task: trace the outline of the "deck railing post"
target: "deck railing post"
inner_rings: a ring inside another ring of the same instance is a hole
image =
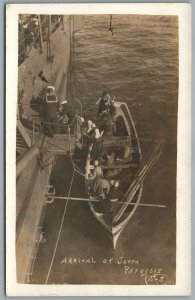
[[[48,39],[50,39],[51,31],[51,15],[49,15],[48,18]]]
[[[41,19],[39,14],[38,16],[39,29],[40,39],[40,45],[41,53],[43,53],[43,43],[42,30]]]
[[[35,129],[34,131],[35,128],[34,127],[35,125],[33,120],[33,124],[32,137],[32,146],[34,146],[34,135]]]

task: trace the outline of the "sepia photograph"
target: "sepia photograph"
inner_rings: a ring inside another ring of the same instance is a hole
[[[17,58],[13,90],[16,86],[14,110],[13,147],[15,154],[15,171],[13,175],[15,182],[15,199],[12,208],[12,220],[14,224],[15,272],[16,284],[24,286],[50,285],[55,286],[89,285],[106,286],[147,286],[160,288],[177,285],[177,270],[178,200],[178,153],[179,103],[180,61],[179,14],[163,13],[159,7],[152,13],[131,13],[131,8],[127,11],[86,11],[66,13],[66,8],[53,13],[52,6],[48,12],[36,7],[32,11],[25,9],[16,14],[17,28],[15,51]]]

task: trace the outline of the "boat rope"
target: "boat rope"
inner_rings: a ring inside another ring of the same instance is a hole
[[[89,202],[87,203],[91,202],[104,203],[105,200],[101,200],[96,198],[85,198],[67,197],[59,196],[55,196],[54,195],[53,200],[68,200],[66,199],[73,201]],[[112,202],[116,202],[118,204],[128,204],[128,206],[138,206],[160,208],[166,208],[166,205],[159,204],[141,203],[137,203],[125,201],[126,202],[120,201],[119,202],[117,198],[115,199],[109,200]],[[50,203],[52,203],[51,201]]]
[[[72,187],[75,171],[74,166],[73,168],[73,172],[70,185],[68,193],[68,195],[64,210],[60,226],[58,234],[56,243],[53,254],[51,262],[49,268],[45,282],[45,284],[47,284],[51,273],[51,271],[53,264],[57,249],[59,242],[60,237],[62,229],[62,227],[63,225],[66,212],[69,199]]]
[[[74,180],[74,176],[76,172],[82,175],[79,171],[80,170],[76,164],[74,162],[72,156],[71,146],[70,139],[71,141],[70,131],[70,127],[68,127],[68,137],[69,145],[70,157],[72,164],[73,168],[73,172],[67,197],[63,214],[59,230],[57,238],[56,243],[53,254],[52,258],[47,275],[45,282],[45,284],[47,284],[51,273],[51,271],[55,257],[57,249],[59,242],[60,237],[65,216],[71,191],[73,182]]]

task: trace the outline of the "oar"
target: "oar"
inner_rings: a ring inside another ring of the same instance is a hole
[[[47,203],[52,203],[53,201],[58,199],[63,200],[79,201],[88,202],[102,202],[103,204],[103,200],[99,200],[94,198],[90,199],[86,198],[67,197],[59,196],[50,196],[47,198],[51,198],[53,200],[51,201],[47,201]],[[119,201],[116,203],[122,204],[126,203],[128,205],[132,205],[132,206],[136,205],[149,207],[153,207],[166,208],[166,206],[164,205],[149,204],[143,203],[138,203],[140,204],[135,203],[123,202]],[[113,199],[116,200],[118,199]]]
[[[125,196],[129,201],[129,202],[124,202],[124,203],[121,208],[117,211],[113,219],[113,223],[117,222],[123,214],[126,209],[128,205],[128,203],[132,200],[140,186],[141,182],[143,182],[144,178],[145,178],[149,171],[155,163],[156,161],[159,157],[162,151],[163,144],[160,142],[151,150],[153,151],[150,150],[146,161],[138,171],[136,175],[134,180],[131,185]]]

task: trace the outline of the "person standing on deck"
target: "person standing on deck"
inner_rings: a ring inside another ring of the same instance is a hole
[[[67,100],[63,100],[65,101],[62,101],[61,106],[61,110],[60,112],[61,116],[67,116],[68,120],[68,124],[71,124],[73,122],[75,115],[72,108],[71,108],[69,104],[68,106],[68,102]]]
[[[43,100],[43,112],[44,126],[44,130],[45,134],[52,138],[54,133],[58,133],[59,131],[59,122],[60,118],[58,116],[59,105],[57,95],[55,95],[55,87],[51,86],[48,86],[46,92],[46,94]]]

